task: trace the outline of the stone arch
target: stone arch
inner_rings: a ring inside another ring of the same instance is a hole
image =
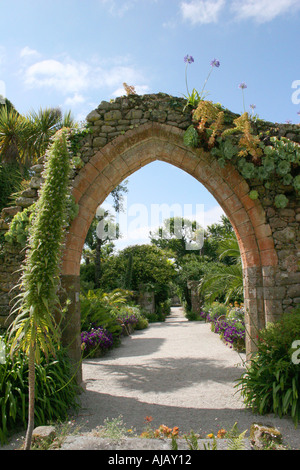
[[[264,269],[276,268],[278,260],[270,227],[266,220],[265,212],[259,200],[250,200],[248,184],[231,164],[222,169],[210,154],[201,149],[190,149],[183,144],[183,130],[169,125],[149,121],[135,129],[120,135],[96,152],[79,172],[73,183],[73,195],[79,206],[79,212],[68,233],[64,252],[62,268],[63,284],[69,292],[73,292],[71,313],[74,317],[66,339],[69,344],[80,332],[75,330],[80,328],[79,283],[81,253],[89,227],[94,217],[97,208],[117,185],[128,176],[149,163],[158,160],[170,163],[192,175],[210,191],[231,221],[238,239],[243,265],[245,306],[248,313],[246,320],[248,335],[246,347],[249,355],[254,347],[250,337],[256,334],[256,329],[262,328],[267,320],[271,320],[268,296],[264,288]],[[73,354],[76,358],[78,347],[75,340],[73,344]]]
[[[140,96],[134,94],[117,98],[111,102],[103,102],[87,116],[90,134],[81,136],[77,157],[79,164],[72,177],[72,193],[79,207],[79,213],[67,232],[61,272],[62,290],[71,301],[63,330],[63,342],[69,348],[70,356],[74,362],[80,364],[80,325],[79,278],[81,254],[87,232],[97,208],[117,184],[140,168],[155,160],[165,161],[182,169],[194,177],[208,189],[221,206],[233,225],[239,244],[243,266],[247,335],[246,345],[248,356],[255,348],[253,341],[258,331],[267,323],[279,319],[284,311],[293,310],[300,302],[300,270],[299,257],[300,235],[300,214],[299,191],[278,181],[268,188],[260,181],[243,178],[237,169],[238,165],[227,162],[223,169],[216,158],[202,148],[185,147],[183,136],[186,129],[195,124],[192,118],[191,108],[186,106],[186,100],[159,93]],[[24,258],[24,250],[7,243],[0,253],[0,327],[6,326],[12,287],[18,283],[18,271]],[[39,189],[43,179],[44,157],[32,168],[33,176],[28,187],[17,200],[15,207],[4,208],[0,215],[0,235],[6,232],[13,216],[33,204],[39,197]],[[300,125],[271,123],[259,120],[254,123],[254,135],[262,134],[268,145],[271,136],[277,139],[286,138],[291,143],[300,144]],[[240,116],[224,109],[225,127],[232,130],[234,120]],[[275,196],[288,194],[288,203],[285,208],[276,207]],[[257,197],[254,201],[248,194],[254,189]],[[78,381],[82,374],[78,367]],[[299,171],[296,163],[294,172]]]

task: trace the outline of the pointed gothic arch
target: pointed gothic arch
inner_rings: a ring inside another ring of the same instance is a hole
[[[220,205],[231,222],[237,237],[242,259],[244,282],[244,302],[247,313],[246,318],[247,335],[246,348],[248,356],[255,349],[251,340],[256,331],[265,325],[266,319],[270,320],[271,310],[264,286],[264,269],[276,268],[278,260],[270,227],[266,220],[265,212],[259,200],[252,200],[249,196],[249,186],[232,164],[228,164],[225,168],[221,168],[213,157],[202,149],[187,148],[183,143],[183,130],[164,124],[153,122],[148,122],[117,137],[96,152],[79,172],[73,182],[73,195],[79,207],[79,212],[68,233],[63,257],[62,274],[63,284],[72,295],[73,305],[71,311],[74,318],[68,324],[66,340],[73,348],[73,355],[79,357],[81,347],[74,338],[78,338],[80,330],[79,282],[81,254],[88,230],[98,207],[118,184],[131,174],[153,161],[160,160],[171,164],[190,174],[208,189]]]

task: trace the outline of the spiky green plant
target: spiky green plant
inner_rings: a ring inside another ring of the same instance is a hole
[[[12,314],[17,315],[12,323],[10,331],[10,338],[12,342],[11,351],[21,350],[28,356],[29,368],[29,402],[28,425],[26,436],[25,449],[30,449],[32,434],[34,426],[34,396],[35,364],[40,362],[42,352],[46,357],[55,353],[56,348],[60,341],[60,332],[55,317],[55,309],[58,303],[57,293],[59,281],[59,269],[62,245],[67,216],[67,199],[69,187],[70,156],[68,150],[67,131],[63,129],[56,133],[51,146],[45,168],[44,178],[45,178],[37,205],[36,215],[32,222],[23,272],[20,285],[21,291]]]

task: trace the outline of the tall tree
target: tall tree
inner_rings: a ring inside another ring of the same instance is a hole
[[[89,229],[85,242],[88,249],[83,252],[83,256],[87,262],[86,264],[89,264],[91,258],[93,258],[95,268],[94,273],[94,282],[95,288],[99,288],[102,274],[102,270],[101,266],[105,246],[108,249],[107,254],[111,253],[113,246],[113,241],[120,237],[119,225],[114,222],[112,214],[100,207],[99,207],[96,215]],[[115,188],[111,193],[111,196],[113,200],[113,208],[117,213],[123,210],[124,194],[128,192],[128,188],[127,187],[128,181],[126,180]]]
[[[201,252],[202,244],[204,233],[202,229],[198,227],[196,221],[192,221],[179,217],[170,217],[172,218],[165,219],[162,226],[157,229],[154,233],[150,232],[150,239],[152,244],[164,250],[167,250],[173,253],[178,263],[186,255],[192,252],[199,255]]]

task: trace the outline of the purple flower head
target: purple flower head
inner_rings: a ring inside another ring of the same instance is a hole
[[[256,105],[255,104],[251,104],[250,107],[253,111],[256,107]]]
[[[247,87],[246,83],[243,82],[239,84],[239,88],[243,89],[247,88]]]
[[[194,62],[194,58],[192,56],[188,55],[187,54],[184,58],[184,62],[188,63],[189,64],[193,63]]]
[[[218,60],[214,59],[215,60],[211,61],[211,66],[214,67],[219,67],[220,66],[220,62]]]
[[[298,111],[297,114],[300,115],[300,111]]]

